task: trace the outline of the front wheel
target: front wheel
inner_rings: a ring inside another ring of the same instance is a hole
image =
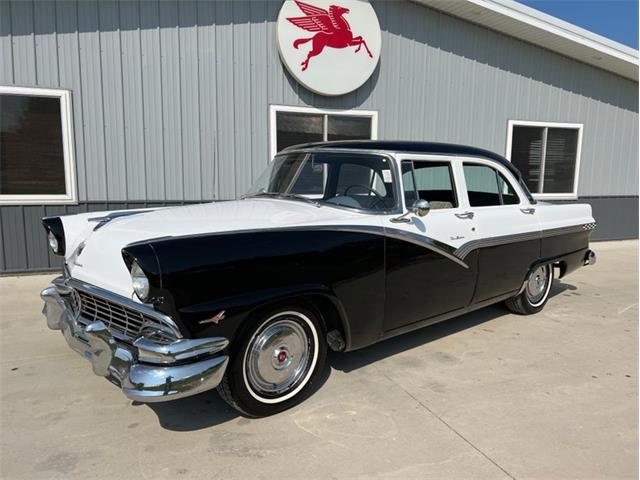
[[[261,317],[242,339],[240,346],[233,355],[224,377],[218,388],[221,397],[233,407],[247,415],[257,417],[272,415],[292,407],[304,399],[313,387],[323,369],[327,350],[324,332],[319,316],[310,310],[296,306],[287,308],[281,308]]]
[[[552,265],[544,265],[535,268],[530,273],[526,280],[522,290],[519,294],[505,301],[505,305],[512,312],[525,315],[537,313],[542,310],[548,299],[553,279],[553,269]]]

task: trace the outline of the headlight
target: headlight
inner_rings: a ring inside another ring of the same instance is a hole
[[[134,291],[138,297],[142,302],[146,301],[149,294],[149,281],[143,271],[140,267],[137,262],[133,262],[131,269],[131,274],[132,284]]]
[[[58,254],[59,246],[58,241],[54,234],[50,231],[49,230],[48,237],[48,244],[54,253]]]

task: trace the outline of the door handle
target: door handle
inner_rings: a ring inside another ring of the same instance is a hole
[[[463,219],[473,219],[474,217],[474,213],[469,211],[462,213],[457,213],[454,215],[458,218]]]
[[[535,208],[523,208],[525,209],[520,209],[522,213],[530,215],[533,215],[535,212],[536,211]]]

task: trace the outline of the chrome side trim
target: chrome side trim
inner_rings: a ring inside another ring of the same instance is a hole
[[[355,233],[362,233],[382,236],[408,242],[413,244],[430,250],[441,255],[465,268],[469,268],[467,264],[460,258],[455,255],[455,249],[449,245],[423,235],[403,230],[380,226],[362,225],[319,225],[317,226],[298,226],[278,228],[277,231],[337,231]]]
[[[468,254],[477,249],[491,247],[505,244],[538,239],[542,237],[540,231],[535,231],[533,232],[529,232],[517,234],[485,238],[471,241],[464,244],[455,251],[455,255],[460,258],[464,259]]]
[[[95,231],[101,228],[108,223],[117,218],[129,216],[153,211],[153,208],[148,210],[130,210],[112,213],[102,217],[92,217],[87,219],[87,221],[92,222],[98,222],[96,226],[92,229]]]
[[[556,236],[574,233],[578,233],[595,229],[596,223],[589,223],[557,228],[531,232],[526,232],[517,234],[485,238],[471,241],[464,244],[456,250],[454,254],[459,258],[464,259],[472,251],[476,249],[489,247],[512,243]]]
[[[274,228],[261,228],[205,233],[186,236],[187,237],[196,237],[224,235],[243,234],[265,232],[306,231],[335,231],[355,233],[362,233],[392,238],[408,242],[435,252],[441,255],[465,268],[469,268],[465,262],[455,254],[455,249],[447,244],[423,235],[399,229],[373,225],[365,225],[340,224],[336,225],[316,225],[290,226]],[[171,237],[167,238],[150,239],[146,241],[169,240],[186,237]]]

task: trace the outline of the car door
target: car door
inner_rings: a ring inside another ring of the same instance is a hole
[[[476,279],[476,264],[473,253],[466,261],[460,260],[455,253],[460,246],[476,238],[475,226],[471,223],[461,221],[457,216],[465,211],[461,208],[459,181],[455,166],[456,159],[438,157],[409,156],[400,158],[402,201],[405,205],[405,211],[418,199],[430,201],[430,213],[422,217],[411,214],[401,219],[396,215],[386,216],[383,221],[386,233],[386,250],[385,279],[386,292],[384,330],[387,332],[468,306],[472,298]]]
[[[463,246],[459,252],[462,258],[476,253],[478,265],[478,279],[472,303],[486,301],[519,289],[531,265],[540,257],[540,227],[535,205],[530,204],[520,187],[507,169],[492,162],[476,159],[465,159],[462,163],[464,186],[466,197],[462,202],[469,206],[457,217],[460,222],[476,226],[477,239]]]

